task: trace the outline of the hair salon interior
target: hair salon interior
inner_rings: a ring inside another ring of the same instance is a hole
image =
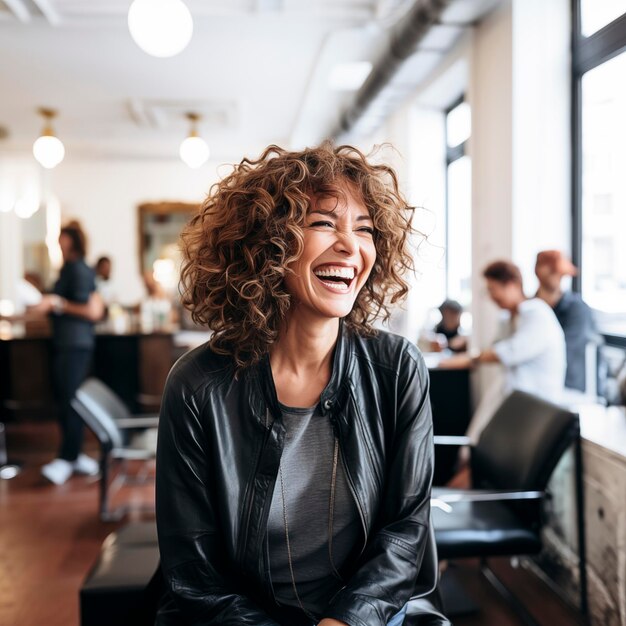
[[[351,144],[394,167],[413,211],[415,267],[406,301],[396,309],[387,327],[420,346],[428,365],[436,449],[432,505],[443,601],[449,620],[458,625],[579,624],[626,626],[626,41],[626,2],[617,0],[134,0],[0,0],[0,589],[0,623],[10,626],[148,624],[159,558],[154,529],[154,467],[159,404],[167,375],[175,360],[211,337],[181,305],[178,287],[180,231],[219,179],[244,157],[255,158],[271,143],[293,150],[330,140]],[[585,302],[591,331],[574,331],[579,351],[566,357],[577,379],[548,404],[523,393],[496,406],[491,426],[476,439],[471,476],[462,487],[451,481],[472,416],[483,408],[505,367],[481,358],[493,343],[502,311],[489,283],[514,280],[529,300],[541,295],[541,261],[552,267],[555,313],[562,297]],[[95,343],[83,365],[54,361],[59,318],[73,313],[95,326]],[[54,285],[80,279],[62,272],[65,248],[80,252],[93,274],[100,305],[67,303]],[[80,417],[84,447],[74,464],[56,458],[60,442],[58,419],[64,401]],[[84,369],[76,395],[64,398],[53,372],[59,367]]]

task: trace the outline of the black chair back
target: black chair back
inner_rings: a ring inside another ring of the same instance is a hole
[[[111,389],[98,379],[89,378],[79,387],[72,402],[73,407],[97,437],[101,445],[107,450],[123,447],[123,436],[116,422],[117,419],[125,419],[130,417],[130,413],[122,401]]]
[[[472,452],[472,478],[474,488],[485,488],[531,490],[544,490],[552,473],[564,452],[579,436],[579,420],[577,415],[562,407],[520,391],[514,391],[499,407],[484,430]]]

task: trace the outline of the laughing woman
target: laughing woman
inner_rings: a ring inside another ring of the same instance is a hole
[[[164,394],[159,431],[157,467],[157,522],[165,588],[157,619],[157,625],[370,626],[449,623],[432,608],[423,619],[411,616],[410,598],[428,593],[436,586],[436,567],[426,567],[423,556],[429,541],[429,504],[432,468],[432,433],[427,371],[416,348],[404,338],[372,329],[374,317],[388,317],[388,304],[398,302],[408,291],[401,274],[412,266],[407,246],[411,218],[390,167],[370,164],[356,148],[327,146],[291,153],[272,145],[257,161],[245,160],[217,185],[184,232],[183,297],[195,320],[214,331],[209,343],[185,355],[171,371]]]

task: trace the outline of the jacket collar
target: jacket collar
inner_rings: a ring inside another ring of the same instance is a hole
[[[343,397],[347,388],[346,381],[346,376],[350,370],[353,340],[351,331],[347,328],[341,319],[337,341],[334,349],[333,362],[330,380],[321,395],[320,399],[323,412],[333,411],[337,407],[343,403]],[[272,416],[276,418],[280,416],[281,412],[270,364],[269,354],[267,352],[255,368],[254,376],[263,399]],[[264,410],[257,417],[262,420],[264,419]]]

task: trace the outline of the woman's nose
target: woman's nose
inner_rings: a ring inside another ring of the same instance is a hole
[[[358,243],[356,235],[351,231],[337,231],[337,240],[335,244],[335,250],[350,256],[358,252]]]

